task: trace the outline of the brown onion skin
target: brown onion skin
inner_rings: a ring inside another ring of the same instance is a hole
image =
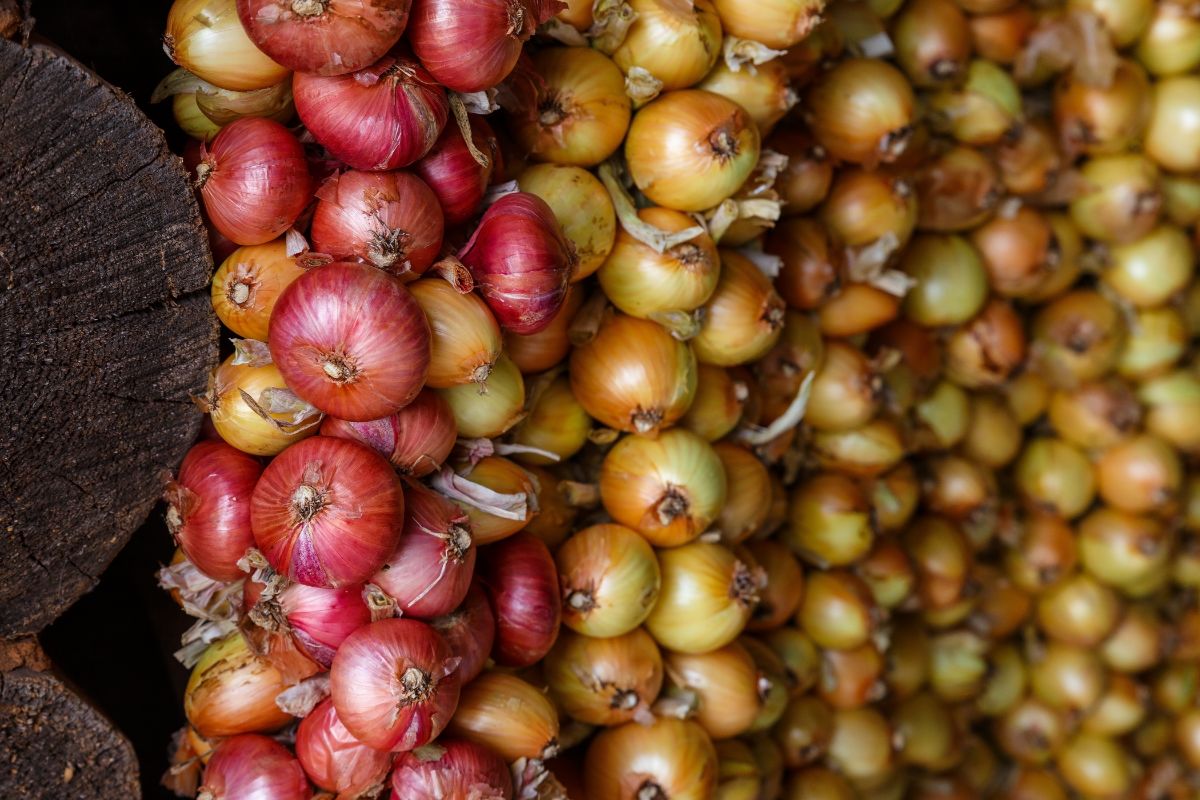
[[[312,794],[301,765],[283,745],[268,737],[254,734],[243,734],[226,739],[217,745],[208,760],[200,790],[201,796],[219,800],[308,800]]]
[[[470,114],[471,135],[475,147],[489,159],[486,166],[479,164],[472,155],[458,126],[448,124],[430,151],[412,166],[412,170],[427,184],[436,196],[448,225],[459,225],[471,219],[479,209],[500,156],[498,140],[484,117]]]
[[[528,533],[518,533],[488,547],[483,552],[481,580],[491,600],[497,623],[493,656],[501,665],[521,667],[528,666],[541,660],[557,640],[561,619],[561,607],[557,569],[553,558],[545,544]]]
[[[508,766],[500,756],[483,744],[466,740],[445,738],[421,751],[404,753],[397,758],[390,780],[393,800],[440,800],[452,798],[468,798],[482,800],[512,800],[513,788]]]
[[[274,61],[292,71],[328,75],[344,74],[368,66],[384,55],[403,36],[412,0],[374,0],[368,3],[339,0],[325,3],[318,13],[303,16],[295,12],[293,0],[237,0],[238,15],[251,40]]]
[[[357,740],[341,723],[330,699],[326,698],[303,719],[297,728],[295,746],[296,756],[308,777],[320,788],[333,792],[352,794],[365,791],[383,783],[392,764],[391,754],[370,747]]]
[[[443,635],[453,654],[461,659],[457,671],[461,681],[466,685],[482,672],[493,647],[496,630],[495,617],[486,594],[476,579],[471,585],[462,604],[451,613],[429,621],[430,626]]]
[[[395,413],[380,419],[355,422],[327,416],[321,426],[321,434],[356,441],[370,447],[388,459],[400,474],[418,478],[423,477],[438,469],[450,454],[456,444],[457,432],[453,416],[447,403],[437,392],[423,388],[413,401]]]
[[[542,198],[524,192],[516,192],[504,196],[487,209],[470,239],[459,253],[459,257],[471,271],[483,296],[504,330],[528,336],[548,327],[565,300],[567,289],[578,260],[573,244],[564,235],[551,209]]]

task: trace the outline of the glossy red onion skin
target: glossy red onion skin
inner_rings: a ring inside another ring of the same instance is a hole
[[[404,524],[404,499],[400,481],[387,461],[364,445],[338,438],[318,436],[299,441],[274,458],[258,482],[253,495],[251,517],[256,543],[276,572],[308,586],[333,587],[361,584],[374,574],[395,548]],[[311,498],[315,493],[303,486],[313,487],[324,504],[305,522],[293,510],[293,500]]]
[[[328,75],[344,74],[370,65],[387,53],[404,33],[412,0],[331,0],[322,13],[306,17],[293,12],[293,0],[238,0],[237,7],[241,22],[255,45],[273,60],[292,71]]]
[[[197,168],[197,180],[207,217],[217,231],[238,245],[258,245],[276,239],[291,227],[311,200],[314,188],[303,149],[296,137],[281,124],[264,118],[246,117],[226,125],[203,154],[202,162]]]
[[[356,738],[377,749],[398,752],[414,749],[430,742],[444,729],[457,706],[461,682],[456,671],[458,661],[443,638],[427,624],[412,619],[392,618],[375,622],[358,630],[345,641],[335,657],[331,671],[331,696],[340,720]],[[418,699],[404,699],[401,680],[415,669],[429,682]]]
[[[511,800],[514,791],[508,767],[502,758],[484,745],[460,739],[442,739],[433,746],[442,751],[437,759],[423,760],[424,754],[404,753],[397,757],[391,776],[392,800],[444,800],[448,798],[476,800]]]
[[[458,669],[459,676],[464,686],[481,673],[492,650],[496,631],[494,614],[486,594],[476,580],[471,585],[463,602],[454,612],[430,621],[430,625],[441,634],[450,647],[453,654],[461,659]]]
[[[473,235],[458,255],[470,270],[485,300],[504,329],[517,334],[528,335],[545,329],[564,302],[568,285],[577,260],[573,245],[567,240],[548,205],[540,198],[529,193],[517,192],[504,196],[486,210]]]
[[[263,469],[258,460],[221,441],[206,440],[196,444],[185,456],[175,480],[169,483],[164,496],[170,505],[167,517],[169,527],[177,542],[192,563],[207,576],[219,581],[233,581],[245,576],[236,563],[254,543],[250,517],[250,501],[254,487]]]
[[[485,195],[499,157],[499,144],[490,126],[482,116],[469,115],[473,142],[478,150],[490,159],[486,167],[478,163],[467,148],[465,140],[457,125],[448,125],[428,154],[413,165],[413,169],[430,187],[437,197],[448,225],[456,225],[464,223],[474,217]]]
[[[493,656],[501,665],[518,667],[529,666],[542,659],[554,644],[560,627],[561,611],[558,575],[554,560],[546,545],[531,534],[520,532],[499,542],[487,546],[480,561],[482,582],[488,593],[496,620],[496,638],[493,648]]]
[[[341,724],[331,699],[325,698],[300,723],[296,732],[295,750],[296,756],[308,777],[321,789],[353,796],[386,783],[393,758],[392,754],[369,747],[358,740]]]
[[[368,67],[352,74],[327,77],[295,73],[293,79],[293,96],[298,115],[313,136],[334,156],[356,170],[391,170],[413,164],[430,150],[445,126],[449,112],[449,104],[444,91],[420,65],[400,52],[393,52]]]
[[[538,25],[550,18],[563,6],[555,0],[419,0],[412,12],[409,24],[408,38],[417,56],[438,81],[455,91],[466,92],[482,91],[496,86],[512,71],[526,41],[533,35]],[[471,53],[471,58],[463,58],[462,53]]]
[[[411,279],[426,271],[440,253],[444,229],[442,213],[436,195],[420,178],[405,172],[368,172],[352,170],[326,180],[317,193],[318,201],[313,217],[310,238],[312,250],[342,260],[356,260],[371,264],[385,271]]]
[[[308,800],[313,795],[302,766],[283,745],[268,737],[256,734],[241,734],[222,740],[213,751],[205,769],[199,796],[219,800]]]
[[[367,445],[388,459],[401,474],[418,478],[428,475],[440,467],[456,445],[457,431],[451,408],[440,394],[424,388],[412,402],[395,413],[381,419],[356,422],[326,416],[321,428],[322,435],[349,439]]]
[[[408,483],[405,488],[406,519],[403,533],[395,550],[371,581],[394,599],[404,616],[428,619],[449,613],[461,604],[470,586],[476,562],[477,550],[470,538],[469,517],[455,503],[417,483]]]
[[[371,266],[346,262],[335,262],[309,271],[291,283],[281,294],[272,313],[269,330],[271,356],[291,391],[324,412],[345,420],[364,421],[386,417],[411,403],[423,386],[430,359],[431,334],[424,312],[398,279]]]
[[[294,582],[281,591],[274,600],[274,604],[283,615],[297,647],[310,659],[328,669],[339,646],[354,631],[371,621],[371,612],[363,597],[363,586],[357,585],[335,588],[314,587]],[[246,579],[243,593],[243,611],[249,614],[260,600],[264,587],[260,582]]]

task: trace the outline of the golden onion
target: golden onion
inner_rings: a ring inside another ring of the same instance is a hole
[[[629,632],[644,622],[657,600],[661,585],[660,569],[653,550],[644,538],[629,528],[613,524],[599,524],[580,530],[560,546],[555,556],[563,600],[563,624],[586,636],[603,637],[618,636]]]
[[[645,70],[667,91],[688,88],[704,77],[713,67],[721,53],[722,28],[711,0],[629,0],[628,5],[635,16],[622,43],[612,54],[612,59],[627,74],[636,67]]]
[[[526,415],[512,432],[512,443],[552,453],[562,460],[571,459],[587,442],[592,426],[591,420],[572,392],[567,376],[561,375],[549,380],[541,379],[530,390],[530,400]],[[515,453],[514,458],[523,463],[545,465],[556,461],[539,453]]]
[[[718,760],[714,745],[701,726],[694,722],[670,718],[659,718],[647,726],[634,722],[600,732],[589,746],[584,765],[584,774],[589,800],[635,800],[639,798],[668,798],[672,800],[711,800],[717,782]]]
[[[280,293],[305,271],[296,264],[296,258],[287,255],[285,242],[283,238],[266,244],[240,247],[228,256],[215,273],[212,280],[212,303],[219,319],[237,335],[260,341],[267,341],[271,313]]]
[[[791,87],[786,67],[778,58],[754,67],[745,64],[734,71],[725,60],[720,61],[696,87],[725,97],[739,104],[749,113],[761,136],[767,136],[775,126],[797,103],[798,97]]]
[[[451,408],[460,436],[468,438],[493,438],[501,435],[516,425],[524,415],[525,389],[523,377],[517,367],[508,357],[501,355],[494,363],[485,383],[481,384],[467,383],[437,390]]]
[[[558,714],[552,703],[542,691],[515,675],[488,670],[462,688],[457,708],[446,732],[488,746],[508,762],[523,758],[535,759],[552,757],[557,751],[559,730]]]
[[[223,440],[244,452],[261,456],[274,456],[293,443],[316,433],[321,414],[314,407],[302,401],[290,391],[277,367],[270,363],[259,366],[233,363],[239,357],[235,354],[226,359],[213,373],[206,394],[198,402],[207,411],[216,430]]]
[[[644,716],[658,695],[663,684],[663,662],[657,646],[649,634],[639,627],[626,633],[608,638],[597,638],[563,630],[545,658],[543,673],[553,699],[569,716],[585,724],[613,726]]]
[[[757,360],[766,354],[780,338],[785,319],[785,306],[771,282],[753,261],[736,251],[721,250],[721,273],[716,289],[705,305],[700,331],[691,343],[696,355],[701,362],[722,366],[732,366]]]
[[[406,286],[428,319],[431,333],[430,362],[426,383],[433,388],[443,389],[473,383],[475,391],[487,391],[487,380],[502,350],[503,342],[500,328],[491,311],[479,295],[472,292],[463,293],[441,278],[433,277],[416,281]]]
[[[816,27],[825,4],[819,0],[714,0],[714,5],[726,33],[763,44],[774,49],[786,49],[797,45]]]
[[[705,653],[727,645],[739,636],[757,604],[760,578],[754,569],[723,545],[693,542],[682,546],[660,551],[658,555],[662,576],[662,587],[658,601],[645,623],[648,631],[666,649],[684,653]]]
[[[239,17],[236,0],[175,0],[169,11],[163,40],[164,47],[172,61],[217,87],[238,91],[258,90],[277,85],[290,76],[290,71],[273,61],[252,42]]]

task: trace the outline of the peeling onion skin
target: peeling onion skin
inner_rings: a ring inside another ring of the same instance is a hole
[[[301,721],[297,730],[295,747],[297,757],[309,778],[319,787],[328,791],[352,794],[366,791],[385,782],[392,763],[391,754],[370,747],[357,740],[342,724],[330,699],[326,698]]]
[[[513,796],[512,780],[508,766],[500,756],[483,744],[461,739],[439,739],[436,743],[423,750],[403,754],[397,758],[390,782],[394,798],[406,800],[442,800],[446,798],[468,798],[472,800],[511,800]]]

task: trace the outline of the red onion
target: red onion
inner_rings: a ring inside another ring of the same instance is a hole
[[[461,682],[455,670],[459,661],[442,637],[427,624],[414,620],[393,618],[378,621],[359,629],[344,642],[333,662],[331,673],[332,700],[341,721],[351,733],[365,744],[380,750],[405,751],[427,744],[443,730],[457,706]]]
[[[564,301],[572,273],[578,260],[573,246],[564,235],[549,206],[540,198],[529,193],[515,192],[504,196],[488,208],[471,238],[459,254],[462,261],[469,268],[483,295],[502,327],[513,333],[524,335],[536,333],[548,326]]]
[[[242,23],[253,43],[274,61],[290,70],[321,75],[336,75],[354,71],[369,65],[387,53],[404,33],[412,0],[244,0],[237,0],[237,10]]]
[[[487,547],[481,560],[483,585],[488,592],[496,617],[496,639],[492,654],[500,664],[521,667],[531,665],[544,657],[557,639],[561,618],[558,576],[554,560],[545,544],[531,534],[521,532]]]
[[[567,6],[559,0],[417,0],[409,23],[408,38],[418,58],[440,83],[458,92],[476,92],[494,87],[509,75],[521,53],[524,42],[532,36],[538,26]]]
[[[271,241],[289,229],[304,210],[312,197],[313,187],[303,148],[295,136],[279,123],[261,117],[246,117],[226,125],[205,151],[196,171],[196,180],[208,218],[217,231],[239,245],[256,245]]]
[[[495,135],[483,116],[469,115],[472,140],[477,150],[488,157],[488,165],[484,166],[478,163],[468,148],[464,137],[458,126],[450,125],[446,127],[430,152],[413,166],[413,170],[429,185],[438,199],[447,223],[454,225],[463,223],[472,218],[482,202],[499,157],[499,145]]]
[[[390,416],[375,420],[355,422],[327,416],[321,427],[321,434],[357,441],[372,448],[389,459],[400,473],[418,478],[429,474],[439,468],[454,448],[458,436],[451,408],[439,393],[424,388],[411,403]]]
[[[401,51],[394,51],[370,66],[352,74],[326,77],[297,72],[293,79],[293,95],[298,115],[315,138],[337,158],[352,167],[365,170],[388,170],[409,165],[422,157],[430,150],[446,124],[449,112],[449,104],[444,91],[420,65]]]
[[[436,194],[418,177],[404,172],[372,173],[352,170],[328,179],[317,192],[318,202],[313,218],[310,238],[313,251],[331,255],[337,259],[360,260],[397,275],[418,275],[426,271],[440,253],[443,233],[443,218]]]
[[[495,619],[487,596],[476,580],[471,585],[463,602],[455,611],[431,621],[430,625],[442,635],[454,655],[461,659],[458,669],[458,674],[463,684],[469,683],[482,672],[492,649],[496,632]]]
[[[387,461],[365,446],[343,439],[317,436],[294,444],[277,456],[265,470],[254,491],[252,502],[252,522],[256,543],[275,571],[309,586],[334,587],[362,583],[375,573],[395,548],[403,526],[404,508],[402,485]]]
[[[369,747],[353,737],[341,722],[331,700],[327,698],[320,703],[302,720],[297,728],[295,746],[296,756],[307,775],[319,788],[350,797],[369,795],[372,790],[385,785],[393,757],[391,753]]]
[[[250,621],[269,632],[291,636],[297,646],[308,658],[328,669],[339,646],[354,631],[371,621],[371,611],[364,599],[362,586],[356,585],[338,588],[315,587],[297,583],[289,584],[278,592],[264,592],[266,585],[249,579],[244,584],[243,607]]]
[[[513,793],[512,781],[507,765],[501,757],[484,745],[466,740],[443,739],[419,750],[405,753],[397,757],[391,777],[392,800],[443,800],[447,798],[470,800],[511,800]]]
[[[294,281],[280,294],[270,320],[269,341],[271,354],[286,383],[297,395],[324,412],[340,418],[355,421],[373,420],[392,414],[412,402],[423,386],[430,358],[430,332],[424,312],[398,279],[370,266],[344,262],[336,262],[311,270]]]
[[[164,493],[164,500],[169,504],[166,514],[168,529],[191,562],[203,573],[214,580],[228,582],[244,577],[236,563],[254,543],[250,517],[250,497],[263,468],[258,460],[221,441],[205,440],[195,445],[184,458],[176,478],[168,483]]]
[[[419,484],[409,483],[405,488],[406,516],[404,531],[394,552],[371,580],[393,598],[404,615],[426,619],[449,613],[462,602],[470,586],[476,560],[477,551],[472,542],[468,516],[456,504]]]
[[[311,790],[301,765],[283,745],[268,737],[255,734],[241,734],[224,739],[216,747],[207,763],[197,800],[308,800],[311,796]]]

